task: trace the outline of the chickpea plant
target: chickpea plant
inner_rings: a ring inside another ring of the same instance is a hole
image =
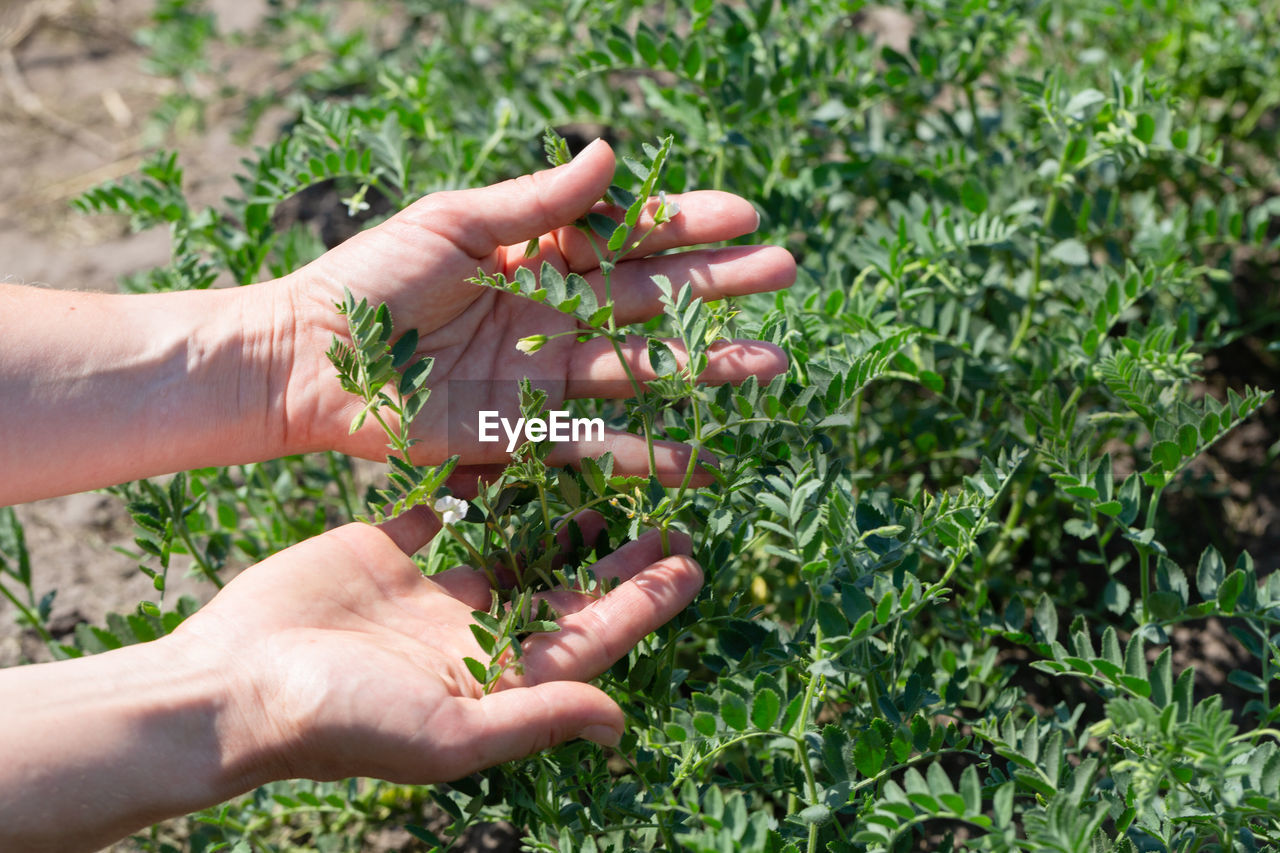
[[[229,38],[199,0],[162,0],[145,39],[156,71],[171,77],[157,123],[172,127],[219,115],[271,116],[270,144],[248,155],[226,204],[196,206],[177,154],[151,154],[137,174],[88,191],[78,205],[172,233],[172,262],[125,281],[139,291],[252,282],[298,269],[345,235],[425,194],[524,174],[599,134],[625,153],[606,215],[577,223],[595,241],[604,287],[541,266],[473,279],[574,319],[566,337],[613,342],[641,334],[656,381],[632,382],[628,404],[572,401],[571,408],[647,438],[685,441],[720,458],[707,489],[620,475],[609,456],[551,469],[545,443],[518,445],[505,471],[459,508],[454,467],[412,465],[411,417],[426,401],[430,369],[381,307],[343,301],[349,331],[332,351],[345,386],[388,431],[386,482],[363,510],[349,460],[325,453],[120,487],[137,529],[132,553],[157,589],[156,601],[62,635],[16,514],[0,511],[0,593],[54,655],[87,654],[169,631],[196,605],[165,596],[169,573],[189,569],[208,580],[363,512],[370,518],[425,505],[446,523],[425,569],[463,563],[491,573],[493,607],[475,615],[477,683],[491,690],[514,665],[528,632],[552,628],[535,591],[564,583],[598,590],[589,566],[644,527],[687,532],[707,580],[698,599],[599,678],[628,716],[617,751],[578,742],[449,784],[418,788],[368,780],[279,784],[140,836],[142,850],[360,850],[371,832],[402,826],[430,850],[458,849],[478,824],[506,821],[529,851],[903,851],[918,849],[1042,852],[1264,850],[1280,847],[1280,582],[1273,534],[1277,459],[1276,342],[1280,337],[1278,0],[901,2],[745,0],[733,3],[371,0],[360,17],[336,0],[268,4],[262,26],[234,38],[281,62],[244,91],[227,92],[218,68]],[[681,281],[662,282],[663,317],[624,330],[612,312],[612,273],[645,235],[637,206],[652,196],[658,220],[681,216],[670,201],[691,188],[733,191],[759,206],[759,242],[786,246],[800,267],[790,291],[703,305]],[[726,335],[768,340],[790,357],[786,375],[737,387],[698,387],[708,345]],[[602,512],[605,531],[593,542],[556,523],[586,508]],[[514,390],[510,409],[532,417],[545,405],[535,381]],[[1231,652],[1207,667],[1199,637]],[[528,353],[549,345],[550,332],[517,342]],[[662,340],[678,340],[692,355],[678,361]]]

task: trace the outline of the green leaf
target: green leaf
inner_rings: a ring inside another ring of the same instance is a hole
[[[964,800],[966,815],[982,815],[982,793],[981,784],[976,767],[969,764],[961,774],[960,787],[960,792]]]
[[[1198,591],[1205,601],[1215,600],[1225,575],[1225,564],[1221,555],[1216,549],[1211,546],[1203,551],[1199,561],[1196,578]]]
[[[588,224],[597,237],[605,241],[609,241],[618,227],[618,223],[609,217],[595,211],[587,213],[587,220]],[[609,246],[612,250],[615,247]]]
[[[756,693],[753,702],[751,712],[751,719],[754,726],[761,730],[769,730],[776,720],[781,709],[781,702],[777,693],[769,688],[765,688]]]
[[[1085,266],[1089,264],[1090,258],[1087,248],[1078,239],[1070,238],[1060,242],[1053,246],[1047,254],[1049,259],[1058,261],[1070,266]]]
[[[1010,824],[1013,814],[1014,796],[1016,792],[1016,785],[1012,782],[1007,782],[997,788],[993,798],[993,811],[997,827],[1005,827]]]
[[[606,474],[595,460],[588,457],[581,460],[581,471],[588,486],[598,497],[603,497],[606,491],[608,478]]]
[[[1147,144],[1151,143],[1155,135],[1156,125],[1154,118],[1150,114],[1143,113],[1138,116],[1134,133],[1135,137]]]
[[[1073,137],[1064,150],[1064,160],[1069,165],[1075,165],[1082,161],[1086,155],[1088,150],[1088,140],[1083,137]]]
[[[547,292],[547,299],[550,305],[557,307],[566,301],[567,296],[565,286],[565,279],[557,269],[548,262],[544,260],[539,275],[540,288]]]
[[[397,340],[391,351],[393,367],[397,369],[404,367],[415,354],[419,339],[419,332],[415,329],[410,329]]]
[[[570,273],[566,280],[566,291],[570,301],[576,297],[578,301],[573,313],[585,318],[590,318],[598,309],[598,304],[596,294],[585,278],[576,273]]]
[[[476,681],[483,685],[487,684],[487,670],[484,664],[474,658],[468,657],[464,657],[463,662],[469,672]]]
[[[469,626],[473,635],[483,651],[487,654],[492,655],[495,647],[495,638],[485,628],[480,625],[474,623]]]
[[[1164,440],[1156,443],[1152,448],[1151,455],[1153,463],[1160,465],[1166,472],[1172,472],[1177,469],[1183,457],[1181,450],[1175,442]]]
[[[1229,683],[1247,692],[1259,695],[1264,695],[1266,691],[1266,685],[1256,674],[1241,670],[1232,670],[1228,675],[1227,679]]]
[[[721,699],[720,708],[721,717],[728,726],[739,732],[744,731],[748,725],[748,714],[745,702],[736,694],[728,693]]]
[[[989,203],[988,196],[982,184],[972,176],[965,179],[960,190],[961,202],[966,209],[975,214],[980,214],[986,211]]]
[[[1056,639],[1058,631],[1058,619],[1056,607],[1052,599],[1045,593],[1041,593],[1037,600],[1034,615],[1033,626],[1040,642],[1051,643]]]
[[[1244,590],[1245,582],[1245,573],[1240,569],[1234,569],[1221,584],[1217,592],[1217,603],[1222,612],[1226,614],[1234,614],[1237,601]]]
[[[397,389],[401,397],[407,397],[421,389],[424,385],[432,370],[434,363],[433,358],[424,358],[415,362],[405,369],[400,378]]]
[[[1181,598],[1177,593],[1165,590],[1151,592],[1148,601],[1148,606],[1151,613],[1157,620],[1169,620],[1173,619],[1182,612],[1183,604]]]
[[[831,817],[831,810],[828,806],[820,804],[816,804],[807,807],[800,812],[797,817],[805,825],[822,825],[829,821]]]
[[[691,79],[696,78],[703,65],[704,58],[702,45],[700,39],[695,39],[690,41],[686,49],[682,62],[682,69],[687,77]]]
[[[566,141],[551,127],[547,127],[544,131],[543,138],[544,151],[548,162],[552,167],[567,164],[572,158]]]
[[[1116,579],[1111,578],[1104,588],[1102,596],[1103,603],[1109,611],[1121,615],[1127,611],[1131,602],[1131,595],[1127,587],[1119,583]]]
[[[890,590],[885,593],[877,604],[875,610],[876,621],[880,624],[887,624],[892,615],[895,602],[894,590]]]
[[[648,352],[649,362],[656,375],[660,377],[673,376],[679,369],[679,365],[674,353],[666,343],[658,339],[650,338],[648,342]]]
[[[1157,707],[1162,709],[1173,701],[1173,681],[1171,663],[1171,649],[1167,647],[1161,651],[1152,667],[1149,680],[1151,684],[1151,700]]]
[[[610,251],[615,252],[621,250],[626,243],[632,229],[625,223],[617,225],[607,240],[607,247]]]

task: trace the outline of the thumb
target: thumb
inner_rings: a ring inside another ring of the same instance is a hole
[[[615,157],[608,144],[598,138],[580,152],[570,163],[482,188],[434,193],[415,203],[405,212],[422,226],[445,238],[474,258],[484,259],[500,246],[525,242],[569,223],[586,213],[605,193],[614,175]]]
[[[617,745],[624,727],[624,715],[618,705],[602,691],[588,684],[564,681],[545,683],[530,687],[504,689],[476,699],[458,698],[451,701],[458,704],[449,710],[460,723],[451,729],[467,733],[439,756],[445,778],[457,778],[500,763],[515,760],[578,737],[609,746]]]

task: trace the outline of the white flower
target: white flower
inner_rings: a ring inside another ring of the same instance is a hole
[[[354,217],[361,212],[366,211],[370,209],[370,204],[364,200],[364,187],[359,191],[350,197],[340,200],[347,208],[349,217]]]
[[[542,334],[536,334],[521,338],[517,343],[517,348],[521,353],[530,354],[537,352],[548,340],[547,336]]]
[[[468,502],[454,497],[446,496],[438,499],[433,508],[440,514],[442,523],[448,525],[458,522],[465,516],[468,509]]]

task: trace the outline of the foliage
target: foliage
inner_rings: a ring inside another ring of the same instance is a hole
[[[580,742],[432,789],[283,783],[190,820],[191,849],[354,849],[367,827],[394,820],[441,849],[479,821],[511,820],[531,850],[902,850],[916,847],[1043,851],[1260,849],[1279,844],[1280,575],[1260,571],[1248,554],[1200,548],[1166,513],[1171,497],[1203,490],[1203,459],[1270,400],[1270,392],[1240,385],[1215,398],[1201,389],[1207,361],[1237,340],[1277,340],[1276,289],[1243,300],[1232,279],[1252,264],[1276,262],[1277,4],[905,0],[912,36],[899,49],[874,36],[859,0],[675,4],[371,2],[354,27],[335,1],[276,3],[255,36],[289,65],[308,55],[324,60],[250,99],[285,105],[292,119],[276,143],[249,156],[225,208],[193,210],[173,155],[156,155],[139,176],[88,192],[80,205],[173,230],[173,264],[133,282],[141,290],[243,284],[299,267],[325,248],[303,223],[279,229],[274,211],[306,187],[333,182],[353,215],[377,197],[397,208],[423,193],[508,178],[570,153],[542,130],[552,124],[573,142],[601,132],[632,158],[610,198],[622,209],[658,190],[727,189],[759,204],[762,241],[785,244],[800,260],[800,279],[789,293],[706,306],[679,282],[665,282],[664,317],[633,332],[681,339],[697,355],[719,337],[760,337],[788,351],[790,372],[767,384],[699,389],[659,344],[649,350],[660,380],[625,408],[585,401],[579,411],[649,435],[687,440],[721,457],[714,487],[697,491],[615,476],[607,457],[574,470],[547,470],[534,443],[424,558],[426,570],[518,553],[546,554],[552,518],[586,505],[606,513],[608,533],[569,573],[648,526],[687,530],[709,579],[697,601],[600,679],[628,713],[628,732],[615,754]],[[175,553],[215,581],[229,563],[257,559],[357,512],[349,463],[326,454],[121,487],[139,527],[139,557],[160,588]],[[354,348],[337,344],[338,365],[371,414],[414,398],[385,314],[348,302]],[[582,335],[617,339],[612,313],[574,278],[545,269],[481,281],[573,313]],[[1180,662],[1179,626],[1225,625],[1246,661],[1213,686]],[[73,655],[152,636],[190,611],[163,601],[54,648]],[[20,525],[0,517],[3,587],[34,627],[47,622],[51,602],[34,601]],[[190,76],[216,33],[181,39],[174,23],[205,14],[197,2],[160,3],[150,42],[190,52],[183,64],[159,52],[156,68]],[[496,651],[545,619],[517,602],[477,618]],[[391,461],[388,499],[429,502],[443,479]],[[631,218],[585,222],[616,260],[633,242]],[[143,849],[173,849],[169,826],[138,840]],[[479,680],[492,684],[497,663],[476,661]]]

